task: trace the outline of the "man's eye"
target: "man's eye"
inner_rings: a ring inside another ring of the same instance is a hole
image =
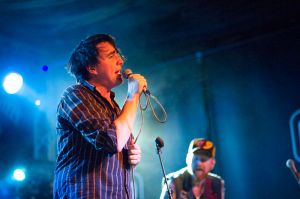
[[[112,53],[108,55],[109,60],[110,59],[114,57],[116,53]]]

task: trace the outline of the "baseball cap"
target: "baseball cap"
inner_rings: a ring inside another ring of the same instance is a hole
[[[188,153],[191,154],[191,153],[203,156],[208,158],[215,157],[215,147],[212,141],[204,139],[205,138],[196,138],[191,141],[189,146]]]

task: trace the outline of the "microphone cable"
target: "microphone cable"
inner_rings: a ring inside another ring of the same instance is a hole
[[[146,103],[144,107],[142,106],[141,99],[141,94],[139,101],[139,105],[141,116],[141,124],[135,140],[134,143],[135,145],[141,133],[144,123],[144,111],[146,111],[149,105],[151,105],[150,106],[152,113],[153,116],[156,121],[160,123],[165,123],[167,120],[167,114],[163,106],[156,97],[149,92],[143,92],[146,98]],[[151,102],[150,97],[156,102],[161,109],[164,115],[164,117],[163,118],[159,118],[156,113],[153,107]],[[134,170],[132,166],[131,167],[132,180],[133,192],[133,198],[135,199],[136,197],[135,183],[134,176]],[[131,128],[128,129],[131,131],[132,136],[133,136],[132,132],[133,132]],[[129,125],[128,126],[129,128]]]
[[[140,96],[139,101],[140,110],[142,119],[139,131],[138,132],[137,136],[134,143],[136,143],[141,133],[144,122],[144,113],[143,113],[148,107],[149,104],[152,112],[152,114],[153,116],[156,121],[160,123],[163,123],[167,121],[167,114],[164,108],[157,98],[151,94],[149,90],[145,89],[143,92],[146,98],[146,103],[145,107],[142,107],[141,100],[141,96],[143,95]],[[150,97],[156,102],[161,109],[164,115],[164,118],[162,119],[158,118],[157,114],[156,114],[151,102]],[[122,74],[126,79],[130,78],[130,77],[133,73],[131,69],[127,68],[122,73]],[[130,130],[132,130],[131,128]]]
[[[149,105],[151,105],[150,106],[152,113],[153,116],[156,121],[160,123],[165,123],[167,120],[167,114],[164,108],[157,98],[151,94],[149,90],[146,90],[143,92],[146,98],[146,103],[144,107],[142,106],[141,99],[142,94],[141,96],[140,94],[139,102],[139,106],[141,114],[141,124],[134,142],[135,145],[141,133],[144,123],[144,111],[146,111]],[[152,105],[151,100],[152,99],[153,99],[161,109],[164,115],[164,118],[159,118],[156,113]],[[136,192],[135,188],[134,173],[133,166],[131,166],[132,181],[133,187],[133,198],[135,199]],[[129,77],[132,73],[131,69],[125,69],[122,74],[127,80]],[[131,133],[132,137],[132,139],[134,139],[133,132],[131,127],[127,122],[127,125]]]
[[[147,109],[149,105],[154,119],[158,122],[161,123],[165,123],[167,120],[167,114],[163,106],[156,97],[149,92],[143,92],[146,98],[146,103],[144,107],[143,107],[141,102],[141,98],[140,96],[139,104],[141,115],[141,124],[138,133],[136,137],[135,142],[136,143],[141,133],[144,123],[144,111],[148,110]],[[163,113],[164,117],[163,118],[159,118],[156,113],[151,102],[151,99],[153,99],[160,108]]]

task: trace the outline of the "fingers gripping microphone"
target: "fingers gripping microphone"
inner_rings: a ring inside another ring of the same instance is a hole
[[[147,109],[148,105],[150,105],[150,106],[154,119],[160,123],[163,123],[167,121],[167,114],[164,108],[157,98],[158,97],[156,97],[150,93],[150,91],[145,87],[143,90],[144,95],[145,93],[146,99],[146,103],[145,107],[142,107],[140,103],[140,109],[143,111]],[[164,116],[164,118],[159,118],[155,112],[155,111],[151,103],[151,100],[149,99],[153,99],[156,103],[161,109],[162,112]],[[129,79],[132,74],[133,76],[133,73],[131,69],[125,69],[122,74],[124,78]]]
[[[294,162],[292,159],[288,159],[286,163],[286,165],[290,170],[294,176],[297,181],[298,185],[300,185],[300,174],[297,170]]]
[[[130,77],[133,73],[131,69],[125,69],[122,74],[123,74],[123,76],[127,79],[131,78]],[[151,94],[149,90],[145,88],[143,92],[148,95],[152,95]]]

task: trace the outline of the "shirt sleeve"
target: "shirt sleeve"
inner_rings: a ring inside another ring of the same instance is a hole
[[[113,122],[114,120],[109,116],[108,111],[107,104],[96,101],[95,96],[91,93],[87,91],[78,89],[73,89],[75,90],[70,90],[64,94],[59,105],[58,110],[58,115],[66,120],[74,127],[76,131],[80,132],[84,138],[96,148],[96,150],[102,150],[106,151],[110,153],[117,153],[117,146],[116,127]]]

